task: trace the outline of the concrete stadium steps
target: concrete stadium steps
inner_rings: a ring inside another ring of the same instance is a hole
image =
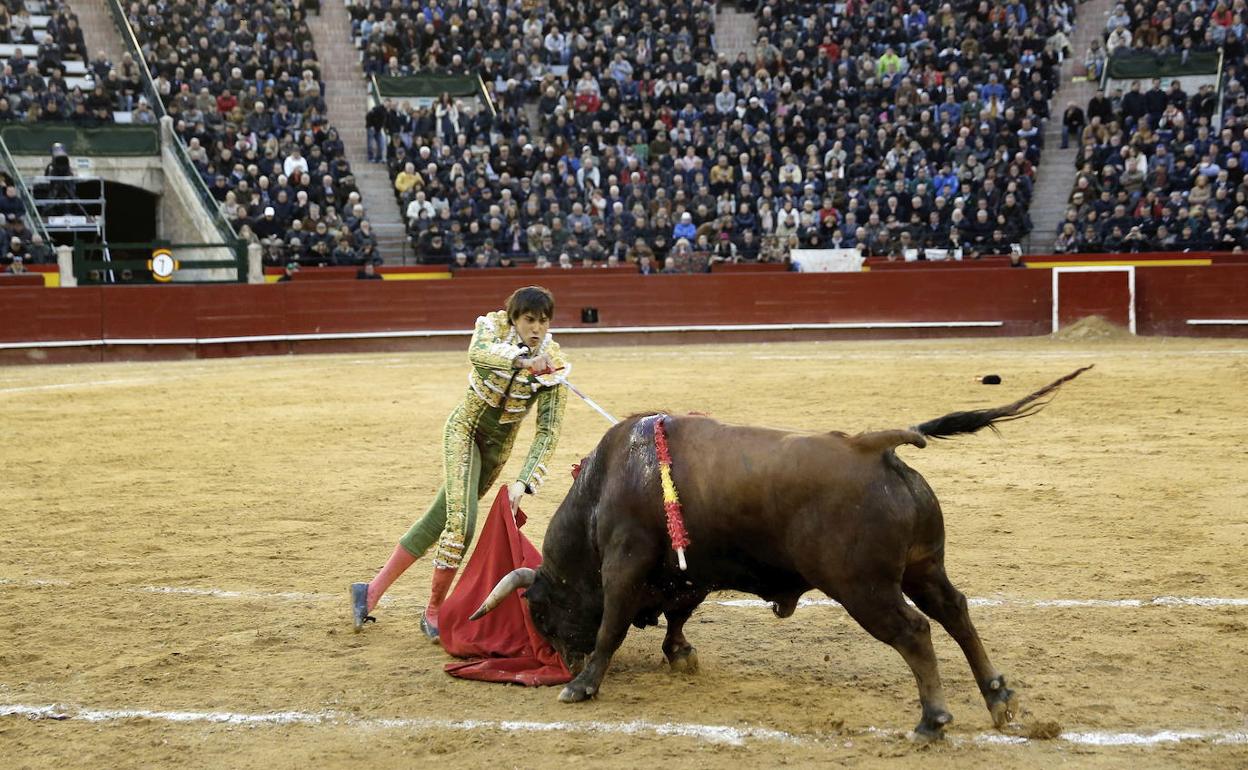
[[[402,259],[404,241],[393,237],[395,232],[403,230],[402,216],[393,193],[393,186],[385,166],[367,162],[367,137],[364,120],[368,107],[368,86],[363,74],[359,52],[351,41],[349,15],[342,0],[325,0],[320,15],[310,15],[308,20],[321,66],[329,121],[338,131],[346,147],[346,152],[371,224],[377,233],[380,253],[388,263],[397,263]]]
[[[752,57],[758,33],[758,27],[755,15],[751,12],[744,12],[720,2],[716,16],[716,27],[715,38],[716,52],[730,62],[735,61],[739,53],[744,52]]]
[[[120,31],[117,27],[105,0],[73,0],[71,7],[72,11],[77,14],[80,26],[83,31],[90,59],[94,59],[99,51],[103,50],[114,65],[120,64],[122,56],[126,49]]]
[[[1051,102],[1051,117],[1046,126],[1044,151],[1038,168],[1030,212],[1034,227],[1027,244],[1027,254],[1051,254],[1058,224],[1064,219],[1067,202],[1076,176],[1074,161],[1078,148],[1078,137],[1073,138],[1068,149],[1060,150],[1062,117],[1068,102],[1072,101],[1085,110],[1097,87],[1096,82],[1074,82],[1071,76],[1084,70],[1083,61],[1092,41],[1103,34],[1107,17],[1114,4],[1114,0],[1089,0],[1076,6],[1075,30],[1072,39],[1072,56],[1063,63],[1060,85]]]
[[[378,244],[378,252],[386,256],[386,261],[390,264],[409,264],[414,263],[414,255],[409,243],[405,225],[401,223],[383,223],[374,226],[374,231]]]

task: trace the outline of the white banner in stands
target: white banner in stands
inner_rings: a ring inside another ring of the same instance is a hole
[[[927,249],[923,251],[924,260],[931,261],[961,260],[963,256],[962,249],[956,249],[951,250],[943,249]],[[903,254],[904,260],[908,262],[918,261],[920,256],[920,251],[917,249],[906,249]]]
[[[791,260],[799,272],[861,272],[864,260],[860,252],[854,248],[842,248],[840,249],[797,249],[790,251]]]

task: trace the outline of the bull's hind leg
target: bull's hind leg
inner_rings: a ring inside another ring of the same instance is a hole
[[[847,590],[842,590],[838,598],[852,617],[874,637],[896,649],[913,671],[918,687],[922,713],[921,719],[915,729],[915,737],[921,740],[936,740],[943,737],[943,730],[953,719],[947,710],[938,668],[930,636],[930,624],[925,617],[905,603],[897,584],[869,584],[859,583]]]
[[[952,585],[945,572],[943,564],[938,558],[909,566],[903,577],[903,589],[921,610],[941,624],[962,648],[989,709],[995,726],[1001,728],[1018,714],[1018,699],[1016,694],[1006,687],[1005,679],[991,663],[970,617],[965,596]]]
[[[696,673],[699,665],[696,650],[687,640],[682,629],[701,599],[696,603],[663,611],[667,621],[667,629],[662,649],[672,671],[676,673]]]

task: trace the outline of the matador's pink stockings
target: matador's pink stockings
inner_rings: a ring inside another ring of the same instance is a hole
[[[416,560],[402,545],[397,545],[386,564],[368,585],[367,603],[368,611],[372,611],[387,590]]]

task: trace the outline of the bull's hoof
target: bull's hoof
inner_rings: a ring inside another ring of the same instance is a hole
[[[770,601],[770,609],[777,617],[783,619],[791,617],[794,613],[798,602],[798,597],[791,597],[791,598]]]
[[[945,727],[952,722],[952,715],[945,711],[941,711],[930,714],[925,714],[910,736],[915,743],[926,744],[943,740]]]
[[[582,702],[593,698],[596,693],[595,688],[573,681],[564,687],[559,696],[559,701],[565,703],[571,703]]]
[[[990,691],[986,698],[987,703],[995,728],[1001,729],[1018,717],[1021,710],[1019,695],[1005,686],[1005,680],[1004,676],[998,676],[989,683]]]
[[[691,647],[676,653],[668,658],[671,673],[692,674],[696,674],[699,669],[699,662],[695,647]]]

